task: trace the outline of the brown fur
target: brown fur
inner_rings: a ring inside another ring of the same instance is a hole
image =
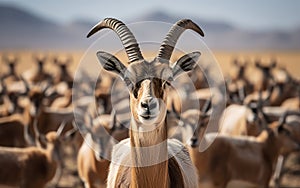
[[[294,97],[296,98],[290,98],[285,100],[281,105],[281,107],[282,107],[287,110],[300,110],[300,101],[299,97]]]
[[[32,141],[28,131],[27,131],[29,124],[30,118],[28,105],[24,110],[23,114],[16,114],[6,117],[0,118],[0,144],[1,146],[12,147],[25,147],[31,144],[31,140]]]
[[[104,158],[100,161],[96,159],[95,154],[93,148],[90,148],[92,147],[85,144],[87,143],[83,143],[78,153],[78,155],[77,162],[79,175],[81,179],[85,182],[85,187],[93,188],[96,184],[102,187],[106,187],[106,180],[108,175],[109,169],[110,161]],[[119,141],[124,139],[128,137],[128,132],[127,128],[122,130],[117,130],[110,135],[115,139]]]
[[[292,119],[288,119],[286,123],[286,127],[290,130],[291,134],[292,132],[291,136],[299,145],[300,143],[300,118],[298,117],[292,117]],[[286,154],[288,155],[281,155],[282,162],[280,164],[280,160],[277,160],[276,168],[274,174],[274,178],[275,187],[280,187],[281,180],[283,175],[282,169],[286,161],[287,157],[290,153]]]
[[[214,187],[224,187],[228,184],[230,180],[239,180],[251,182],[264,187],[268,187],[269,181],[271,177],[273,165],[275,161],[280,153],[285,153],[292,150],[298,149],[298,146],[284,133],[277,133],[276,128],[272,130],[264,130],[258,137],[246,138],[248,137],[235,138],[231,138],[227,136],[217,136],[211,145],[203,152],[199,152],[197,148],[189,148],[192,159],[198,170],[200,185],[208,182],[212,183]]]
[[[168,176],[168,162],[167,158],[168,156],[167,151],[167,147],[166,142],[160,146],[159,151],[156,151],[156,155],[158,155],[160,159],[165,159],[164,161],[158,164],[150,166],[143,167],[131,167],[131,178],[130,187],[132,188],[147,187],[152,188],[161,186],[162,187],[169,187]],[[144,164],[149,161],[144,161],[146,157],[151,160],[150,155],[155,155],[151,151],[143,150],[142,152],[138,150],[141,147],[146,147],[153,146],[167,140],[167,132],[164,122],[163,125],[158,126],[157,130],[154,130],[150,132],[143,133],[139,133],[131,129],[130,134],[130,138],[132,146],[131,151],[131,159],[134,165],[137,166]],[[152,140],[148,140],[144,138],[152,138]]]
[[[178,179],[178,174],[174,179],[174,172],[170,173],[171,168],[177,171],[180,169],[177,162],[174,162],[174,159],[169,162],[170,160],[167,159],[168,155],[167,142],[164,143],[155,154],[151,151],[145,150],[139,152],[139,148],[153,146],[167,140],[167,129],[166,124],[164,119],[166,115],[160,115],[158,122],[160,122],[154,130],[149,132],[140,133],[138,130],[140,126],[142,126],[138,119],[137,109],[141,102],[142,96],[145,92],[149,92],[150,95],[166,101],[165,93],[162,89],[162,80],[155,78],[150,81],[147,80],[140,83],[137,83],[136,87],[137,91],[133,90],[133,93],[130,93],[130,105],[134,120],[131,121],[130,141],[131,145],[131,159],[135,165],[143,165],[145,161],[143,160],[154,160],[148,157],[155,155],[159,155],[159,159],[164,159],[163,162],[151,166],[141,167],[130,167],[130,176],[124,172],[128,172],[127,167],[120,167],[117,177],[116,183],[115,187],[122,187],[121,182],[126,184],[133,188],[144,187],[170,187],[171,183],[170,180],[177,179],[180,186],[183,187],[183,177]],[[147,159],[144,158],[147,156]]]
[[[35,58],[37,67],[34,69],[32,69],[28,70],[21,75],[28,81],[32,83],[39,83],[39,82],[52,80],[52,76],[46,71],[45,72],[45,68],[46,58],[41,59],[39,58]]]
[[[74,119],[73,108],[61,108],[63,109],[57,108],[50,108],[46,107],[42,109],[41,108],[41,112],[38,117],[38,128],[41,133],[45,134],[51,131],[56,131],[62,122],[63,121],[67,122],[66,123],[66,128],[64,129],[64,133],[65,132],[72,129],[73,127],[72,122]]]
[[[267,126],[267,123],[264,116],[262,114],[261,110],[257,110],[257,113],[253,112],[250,108],[245,105],[241,105],[233,104],[229,106],[224,110],[222,117],[220,121],[220,133],[223,134],[234,136],[246,135],[251,136],[256,136],[260,134],[263,129]]]
[[[168,86],[172,80],[181,73],[189,71],[193,69],[199,58],[201,52],[192,52],[181,57],[175,64],[171,65],[169,61],[173,48],[167,49],[169,56],[162,47],[157,58],[149,62],[144,60],[139,50],[138,44],[134,42],[136,46],[135,50],[140,56],[132,59],[129,53],[129,47],[125,47],[129,57],[130,63],[127,67],[111,54],[101,51],[97,52],[97,56],[101,65],[104,69],[118,74],[124,81],[128,87],[130,95],[130,109],[131,113],[130,134],[130,138],[124,141],[129,141],[130,147],[130,153],[125,153],[124,157],[128,157],[134,166],[130,170],[130,187],[134,188],[139,187],[169,187],[170,183],[168,178],[169,174],[168,163],[168,155],[172,150],[179,149],[182,145],[174,141],[169,150],[168,147],[166,117],[167,109],[165,104],[167,100]],[[185,161],[178,161],[187,175],[192,175],[191,180],[186,180],[185,185],[197,185],[194,168],[190,168],[191,163],[186,155],[181,153]],[[124,172],[119,169],[119,165],[112,164],[108,179],[111,183],[110,187],[116,187],[122,179],[117,177],[124,177]],[[175,24],[186,23],[194,25],[193,30],[204,36],[203,31],[190,20],[182,20]],[[88,37],[92,35],[103,28],[99,27],[102,24],[109,24],[104,21],[98,26],[94,27],[88,35]],[[120,151],[119,144],[115,146],[112,158],[118,157]],[[133,35],[128,31],[129,36],[135,41]],[[116,22],[124,24],[114,19],[107,19]],[[108,28],[115,30],[113,26]],[[119,36],[120,34],[118,31],[116,31]],[[158,147],[150,147],[158,145]],[[124,25],[121,27],[127,27]],[[164,55],[168,58],[163,57]]]
[[[0,150],[0,166],[4,169],[0,171],[0,184],[8,185],[13,186],[18,186],[24,188],[42,188],[54,177],[58,163],[57,162],[56,153],[58,152],[58,148],[60,144],[56,136],[56,132],[51,132],[46,135],[47,141],[48,141],[46,149],[39,148],[35,147],[31,147],[22,149],[18,148],[7,148],[1,147]]]
[[[95,158],[93,149],[92,148],[88,148],[84,149],[83,145],[79,151],[79,152],[77,160],[78,170],[80,178],[85,181],[85,187],[89,187],[91,188],[95,187],[96,184],[101,185],[104,187],[106,183],[106,180],[108,173],[110,161],[104,159],[100,161],[99,161]]]

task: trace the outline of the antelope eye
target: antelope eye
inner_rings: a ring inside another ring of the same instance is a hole
[[[139,90],[141,86],[141,82],[137,82],[139,83],[136,83],[134,88],[133,89],[133,94],[136,99],[138,95],[138,90]]]
[[[170,76],[167,80],[168,82],[172,82],[173,81],[173,77]]]

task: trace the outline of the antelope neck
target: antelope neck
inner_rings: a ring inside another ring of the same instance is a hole
[[[155,130],[148,132],[139,132],[131,128],[130,133],[131,152],[131,156],[132,164],[135,166],[131,168],[131,187],[149,187],[150,184],[152,188],[153,187],[168,187],[169,183],[168,174],[168,161],[167,138],[167,129],[165,120],[160,123]],[[136,126],[136,123],[133,119],[131,122],[131,127]]]

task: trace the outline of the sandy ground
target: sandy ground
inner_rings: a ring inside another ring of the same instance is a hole
[[[294,76],[300,78],[300,51],[288,51],[284,52],[268,51],[246,52],[248,51],[234,52],[212,51],[213,56],[216,58],[218,65],[226,76],[232,65],[232,60],[237,58],[243,61],[245,60],[251,62],[252,62],[256,59],[261,59],[263,63],[267,64],[270,59],[274,58],[278,61],[278,65],[284,67]],[[20,72],[23,72],[27,69],[32,67],[33,58],[32,58],[34,54],[37,55],[45,54],[49,57],[46,64],[47,69],[52,70],[54,66],[48,62],[53,62],[53,57],[62,57],[60,58],[72,57],[73,61],[74,62],[70,65],[70,69],[75,72],[79,63],[83,63],[89,60],[95,61],[94,66],[99,68],[97,59],[95,54],[86,53],[83,51],[73,51],[57,52],[53,51],[49,52],[48,51],[32,52],[26,51],[6,52],[8,51],[0,52],[0,59],[4,55],[8,55],[17,54],[17,57],[19,57],[19,64],[16,69]],[[118,54],[118,58],[123,62],[127,62],[128,61],[124,53],[120,53],[122,54]],[[150,52],[144,52],[144,57],[154,57],[156,53]],[[3,61],[1,59],[0,62],[1,67],[0,72],[6,71],[6,67],[1,65],[3,65]],[[177,54],[174,54],[171,59],[172,63],[181,55]],[[206,59],[206,56],[202,57]],[[93,67],[89,67],[91,69],[95,67]]]

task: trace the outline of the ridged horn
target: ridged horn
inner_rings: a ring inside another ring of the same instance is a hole
[[[180,20],[173,25],[166,36],[160,47],[158,57],[161,58],[168,60],[170,60],[170,58],[173,52],[175,46],[178,40],[181,35],[186,29],[190,29],[196,32],[203,37],[204,37],[204,33],[200,27],[192,21],[188,19],[183,19],[181,20]]]
[[[105,18],[105,19],[94,26],[90,31],[87,36],[87,38],[91,36],[102,29],[107,28],[108,28],[114,31],[119,37],[125,48],[129,61],[129,62],[133,62],[139,60],[144,59],[141,52],[138,44],[134,36],[127,26],[122,22],[116,19],[112,18]]]

